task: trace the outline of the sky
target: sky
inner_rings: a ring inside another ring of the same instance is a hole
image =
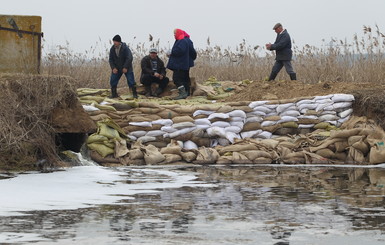
[[[209,36],[212,45],[218,45],[224,47],[234,47],[245,39],[247,44],[254,46],[262,46],[267,43],[274,42],[276,35],[272,29],[275,23],[280,22],[286,28],[297,45],[301,47],[307,44],[321,47],[323,39],[329,40],[333,37],[339,40],[351,40],[354,34],[363,35],[363,25],[374,27],[376,23],[382,32],[385,32],[385,0],[275,0],[271,1],[249,0],[118,0],[111,1],[101,0],[67,0],[63,1],[49,0],[0,0],[0,14],[13,15],[40,15],[43,19],[42,27],[45,41],[44,46],[51,48],[68,42],[71,48],[77,52],[83,52],[93,46],[97,46],[102,49],[110,45],[110,41],[115,34],[120,34],[124,42],[132,44],[142,42],[149,46],[148,37],[150,33],[156,39],[160,39],[160,47],[172,46],[174,40],[173,33],[174,28],[180,28],[189,33],[196,47],[205,48]]]

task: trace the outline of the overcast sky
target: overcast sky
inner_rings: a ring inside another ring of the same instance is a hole
[[[43,17],[43,31],[45,35],[46,46],[64,44],[67,40],[73,49],[79,52],[86,50],[101,40],[100,48],[104,45],[109,46],[109,41],[117,32],[122,36],[122,40],[132,44],[135,36],[135,42],[148,42],[148,35],[152,34],[155,39],[161,39],[161,48],[173,43],[173,28],[180,28],[189,33],[196,47],[202,48],[206,46],[207,37],[210,37],[212,44],[217,44],[223,47],[233,47],[245,39],[247,43],[253,46],[260,45],[274,41],[275,37],[272,27],[276,22],[281,22],[299,47],[307,44],[320,46],[322,38],[328,40],[332,37],[340,39],[351,39],[355,33],[361,35],[363,25],[369,25],[373,27],[377,23],[381,30],[385,33],[385,0],[274,0],[270,1],[248,0],[118,0],[111,1],[101,0],[15,0],[9,1],[1,0],[0,14],[21,15],[39,15]]]

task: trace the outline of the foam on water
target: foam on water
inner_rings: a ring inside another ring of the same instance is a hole
[[[132,177],[127,175],[127,172],[96,166],[82,166],[51,173],[36,173],[21,175],[14,178],[0,180],[0,187],[1,191],[0,200],[0,216],[20,215],[27,211],[42,210],[56,210],[84,208],[100,204],[111,204],[123,199],[133,198],[129,196],[139,193],[156,193],[157,189],[172,188],[179,188],[185,186],[211,186],[211,185],[193,181],[197,178],[191,173],[187,173],[173,172],[165,170],[146,170],[132,169],[131,171],[137,172],[142,174],[149,175],[148,180],[135,184],[127,184],[125,181]],[[155,179],[150,177],[152,176],[157,177],[162,176],[162,179]]]

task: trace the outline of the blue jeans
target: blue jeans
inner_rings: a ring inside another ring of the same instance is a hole
[[[117,74],[111,73],[110,82],[111,87],[115,87],[117,86],[120,79],[123,74],[121,71],[120,72],[119,70]],[[131,87],[135,87],[136,83],[135,82],[134,74],[135,73],[131,72],[133,71],[125,73],[125,74],[127,81],[128,86],[131,88]]]

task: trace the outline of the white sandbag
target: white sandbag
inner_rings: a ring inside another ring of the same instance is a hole
[[[172,138],[170,139],[177,137],[191,132],[196,129],[195,125],[194,127],[183,128],[179,130],[172,133],[165,134],[163,137],[166,138]]]
[[[299,123],[298,128],[303,129],[307,129],[312,128],[316,125],[314,124],[300,124]]]
[[[196,125],[196,128],[199,129],[204,129],[204,130],[209,128],[212,126],[210,125]]]
[[[246,118],[246,113],[244,111],[240,110],[236,110],[232,111],[228,113],[227,114],[231,117],[239,117]]]
[[[350,108],[352,106],[352,102],[337,102],[339,103],[335,103],[334,102],[333,107],[335,110],[345,108]]]
[[[232,132],[237,134],[241,132],[242,130],[242,128],[235,126],[228,126],[230,127],[226,127],[225,130],[226,134],[228,132]]]
[[[101,110],[96,107],[92,105],[82,105],[83,109],[87,112],[100,111],[98,110]]]
[[[315,110],[318,112],[324,110],[324,108],[331,106],[332,106],[333,103],[331,102],[329,103],[322,103],[318,104]]]
[[[314,103],[314,100],[300,100],[302,101],[298,101],[296,104],[297,107],[303,104],[310,104]]]
[[[147,134],[147,131],[132,131],[134,132],[130,132],[129,135],[132,136],[136,137],[137,138],[144,136]]]
[[[300,116],[300,112],[296,110],[286,110],[288,111],[284,111],[281,113],[280,114],[281,117],[285,116],[289,116],[296,117]]]
[[[301,119],[312,119],[316,120],[319,118],[317,116],[313,115],[301,115],[296,118]]]
[[[317,108],[317,104],[302,104],[298,106],[297,106],[299,111],[301,111],[301,112],[306,109],[309,110],[315,110]]]
[[[195,127],[195,124],[191,122],[180,122],[182,123],[177,123],[172,125],[172,127],[178,130],[186,128]]]
[[[338,120],[339,118],[338,116],[329,114],[325,114],[327,115],[323,115],[319,116],[319,120],[322,122],[327,121],[331,121]]]
[[[131,122],[128,124],[134,126],[147,127],[152,127],[152,123],[150,122]]]
[[[185,149],[189,150],[196,149],[197,151],[198,147],[194,142],[189,140],[189,141],[184,142],[183,145],[183,149]]]
[[[335,111],[329,111],[331,110],[327,111],[325,110],[321,112],[320,115],[330,114],[333,115],[337,115],[337,112]]]
[[[164,126],[160,129],[163,131],[167,133],[172,133],[177,131],[178,130],[171,126]]]
[[[246,123],[258,122],[262,122],[264,119],[260,116],[252,116],[254,117],[249,117],[246,119]]]
[[[329,98],[325,98],[327,99],[315,99],[315,103],[318,104],[331,104],[334,102]]]
[[[229,122],[221,121],[217,121],[211,124],[212,127],[218,127],[225,128],[231,126]]]
[[[338,121],[336,120],[332,121],[325,121],[328,123],[332,125],[338,126],[336,125],[338,125]]]
[[[210,120],[206,118],[201,118],[203,119],[197,119],[194,121],[195,125],[211,125],[211,124]]]
[[[273,134],[270,132],[266,131],[262,131],[260,134],[256,135],[256,138],[267,139],[271,139]]]
[[[213,113],[209,115],[208,119],[211,120],[217,118],[224,119],[228,119],[230,116],[226,113]]]
[[[278,113],[275,111],[273,111],[271,112],[267,114],[266,113],[266,117],[274,116],[278,116]]]
[[[227,139],[223,138],[218,138],[217,140],[219,145],[222,146],[228,146],[232,143]]]
[[[210,147],[214,147],[218,146],[219,142],[218,139],[212,139],[210,142]]]
[[[317,96],[314,97],[314,101],[318,101],[322,100],[331,99],[333,96],[333,94],[329,94],[331,95]]]
[[[295,106],[295,103],[288,103],[284,104],[281,104],[277,106],[276,111],[279,113],[283,113],[281,112],[287,111],[288,108],[291,107]]]
[[[325,111],[334,111],[334,109],[333,105],[329,105],[325,107],[322,109]]]
[[[143,137],[139,137],[137,140],[138,142],[145,143],[153,141],[156,141],[156,138],[155,137],[147,136],[141,136]]]
[[[253,138],[255,136],[260,134],[261,132],[262,134],[262,130],[252,130],[254,131],[249,131],[243,132],[240,134],[243,139],[248,138]]]
[[[169,126],[173,124],[173,121],[170,119],[157,119],[159,120],[152,121],[153,126],[154,125],[158,125]]]
[[[334,94],[332,98],[331,98],[333,102],[337,103],[338,102],[351,102],[355,100],[353,95],[349,94]]]
[[[243,129],[244,125],[244,123],[243,122],[235,121],[234,122],[230,122],[230,126],[235,126],[240,128]]]
[[[339,125],[340,123],[340,125],[349,120],[350,116],[351,115],[347,116],[338,120],[339,121],[337,121]]]
[[[267,114],[269,113],[272,112],[272,110],[264,106],[258,106],[254,108],[253,111],[265,112],[263,113]]]
[[[151,130],[153,131],[148,131],[146,135],[146,136],[155,137],[162,136],[167,132],[160,130]]]
[[[198,110],[193,113],[193,117],[195,117],[199,115],[211,115],[211,114],[215,112],[213,111],[199,110]]]
[[[226,138],[226,133],[224,128],[218,127],[211,127],[206,130],[206,131],[209,136],[212,137],[218,136],[219,137]]]
[[[241,117],[231,117],[230,119],[231,123],[233,121],[245,122],[245,118]]]
[[[338,114],[340,118],[346,118],[346,117],[351,115],[353,113],[353,109],[351,107],[350,109],[343,111],[339,113]]]
[[[254,110],[255,107],[263,105],[267,103],[269,101],[253,101],[255,102],[251,102],[249,105],[249,107],[253,108]]]
[[[276,108],[277,108],[279,104],[267,104],[263,105],[263,106],[271,110],[276,110]]]
[[[254,111],[252,112],[246,113],[246,116],[249,117],[256,116],[260,116],[265,117],[266,115],[266,113],[264,112],[258,111]]]
[[[267,127],[271,126],[276,125],[278,121],[263,121],[261,124],[262,127]]]
[[[131,135],[127,135],[128,139],[133,140],[131,141],[136,141],[137,139],[137,137]]]
[[[240,135],[232,132],[226,132],[226,139],[227,139],[233,144],[235,141],[235,139],[239,139],[241,138]]]
[[[297,117],[287,116],[281,116],[281,118],[278,122],[279,125],[279,123],[292,122],[297,122],[298,120],[298,118]]]

